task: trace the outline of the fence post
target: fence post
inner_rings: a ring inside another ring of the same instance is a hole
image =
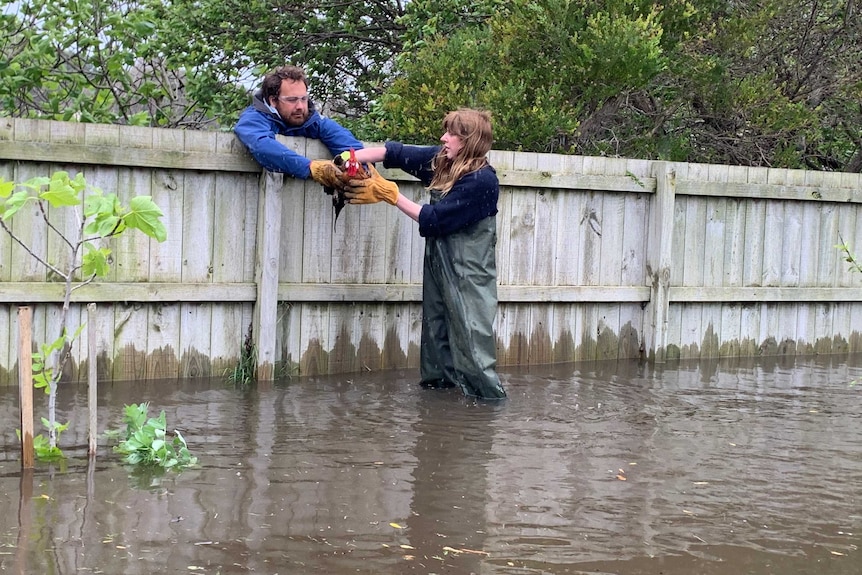
[[[34,466],[34,434],[33,401],[32,354],[32,309],[28,306],[22,306],[18,308],[19,348],[18,360],[19,364],[19,381],[22,449],[22,468],[31,470]]]
[[[88,400],[89,430],[88,435],[89,447],[88,451],[90,458],[95,457],[97,450],[98,427],[97,422],[97,341],[96,318],[96,303],[88,303],[87,308],[88,357]]]
[[[253,336],[257,359],[257,380],[266,381],[274,379],[279,271],[279,251],[281,236],[282,198],[283,174],[265,170],[262,174],[258,210],[256,258],[256,275],[257,291],[253,317]]]
[[[655,198],[650,211],[646,267],[650,290],[650,300],[645,310],[644,321],[645,350],[648,358],[662,364],[666,358],[666,353],[668,322],[669,292],[674,216],[675,188],[676,184],[675,172],[671,164],[664,162],[656,162],[653,166],[656,188]]]

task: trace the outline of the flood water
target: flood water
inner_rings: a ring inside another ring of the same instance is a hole
[[[200,463],[197,468],[159,476],[136,473],[122,465],[105,438],[93,463],[86,457],[86,387],[70,386],[61,390],[59,421],[72,421],[60,442],[69,460],[22,474],[17,442],[18,390],[0,388],[0,509],[0,573],[69,575],[73,573],[142,574],[451,574],[790,575],[813,574],[860,575],[862,562],[862,356],[648,366],[634,362],[583,364],[500,371],[510,399],[501,403],[476,403],[451,390],[421,390],[414,370],[289,380],[242,390],[220,381],[196,380],[103,384],[99,391],[99,431],[121,427],[123,405],[148,401],[152,417],[165,409],[169,430],[180,429]],[[45,402],[37,397],[37,419]]]

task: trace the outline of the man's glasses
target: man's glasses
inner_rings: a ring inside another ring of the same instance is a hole
[[[308,100],[310,98],[306,95],[301,97],[293,96],[278,96],[278,100],[282,102],[292,104],[296,104],[300,102],[305,104]]]

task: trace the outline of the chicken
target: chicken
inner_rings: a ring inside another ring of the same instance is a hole
[[[344,185],[339,187],[330,187],[324,186],[324,192],[332,197],[332,202],[334,211],[333,228],[340,212],[346,203],[346,199],[344,193],[350,180],[359,179],[365,179],[371,176],[368,172],[356,159],[355,150],[351,148],[349,151],[345,151],[333,158],[333,163],[338,167],[341,172],[339,177]]]

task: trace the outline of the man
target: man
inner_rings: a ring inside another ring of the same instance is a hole
[[[282,66],[264,77],[261,88],[254,95],[252,104],[242,112],[234,132],[258,163],[267,170],[285,173],[300,179],[306,179],[310,177],[323,186],[332,188],[341,186],[336,166],[329,160],[309,160],[276,140],[276,134],[317,139],[325,145],[333,156],[350,149],[362,149],[362,145],[350,131],[331,119],[321,116],[308,96],[307,78],[303,70],[295,66]]]

